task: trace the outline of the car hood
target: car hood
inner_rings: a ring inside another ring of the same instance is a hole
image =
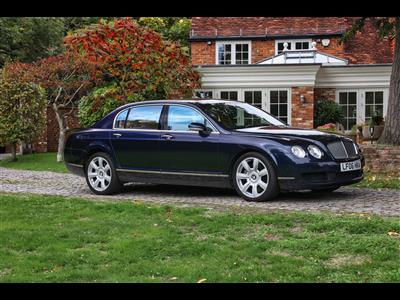
[[[328,133],[316,130],[283,126],[261,126],[251,128],[239,129],[233,132],[234,134],[243,135],[252,135],[261,137],[278,138],[283,138],[289,140],[294,140],[298,139],[303,140],[312,141],[312,140],[321,142],[325,144],[338,140],[345,137],[339,135]]]

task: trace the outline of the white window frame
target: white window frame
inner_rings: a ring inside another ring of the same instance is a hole
[[[295,43],[298,42],[309,42],[309,49],[307,50],[310,50],[312,46],[312,39],[278,39],[276,40],[275,41],[275,55],[278,55],[278,43],[284,43],[286,42],[291,44],[291,49],[289,50],[288,48],[288,51],[295,51]]]
[[[219,62],[218,51],[219,45],[223,45],[230,44],[231,46],[231,65],[236,65],[236,45],[239,44],[247,44],[248,46],[248,58],[249,56],[248,64],[251,64],[252,51],[251,46],[251,41],[217,41],[215,47],[215,64],[217,65],[221,65]]]
[[[225,91],[236,92],[238,93],[238,101],[245,102],[244,95],[246,91],[262,91],[262,110],[266,111],[266,112],[270,113],[270,91],[287,91],[288,95],[288,123],[290,126],[292,119],[292,99],[291,88],[277,87],[271,88],[239,88],[217,89],[213,89],[213,96],[218,99],[220,99],[220,93]]]
[[[388,102],[388,98],[389,92],[388,88],[377,88],[373,87],[375,88],[365,88],[359,89],[355,88],[345,89],[336,89],[335,98],[335,102],[339,104],[339,93],[342,92],[356,92],[356,97],[357,113],[356,124],[364,123],[365,121],[365,96],[366,92],[383,92],[383,116],[385,120],[387,115]]]

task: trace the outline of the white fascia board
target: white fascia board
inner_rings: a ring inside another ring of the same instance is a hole
[[[329,67],[323,67],[318,71],[316,83],[316,87],[321,88],[362,88],[383,87],[381,88],[389,87],[392,65],[372,65],[370,66],[351,66]]]
[[[301,86],[314,86],[316,81],[316,75],[320,67],[319,63],[311,65],[293,65],[273,66],[269,65],[245,66],[215,67],[209,67],[205,66],[196,69],[201,73],[201,81],[203,89],[220,88],[231,88],[235,87],[248,88],[286,87]]]

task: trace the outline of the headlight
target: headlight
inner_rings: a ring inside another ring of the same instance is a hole
[[[318,159],[320,159],[323,155],[322,151],[316,146],[312,145],[309,145],[307,148],[308,152],[314,157]]]
[[[291,149],[292,153],[296,156],[300,158],[304,158],[306,153],[305,152],[301,146],[292,146]]]

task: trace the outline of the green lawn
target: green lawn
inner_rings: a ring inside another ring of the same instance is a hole
[[[53,152],[49,152],[45,153],[40,153],[25,155],[17,156],[17,162],[12,162],[8,159],[4,160],[0,160],[0,167],[4,167],[8,168],[19,169],[31,170],[42,171],[67,172],[67,170],[64,163],[57,163],[56,158],[57,153]]]
[[[373,188],[375,189],[384,188],[400,189],[400,175],[394,176],[396,175],[386,175],[382,174],[370,173],[366,172],[365,175],[364,180],[354,186],[360,187]]]
[[[206,282],[400,282],[400,237],[400,219],[356,214],[346,214],[275,212],[258,214],[236,209],[229,212],[150,205],[142,202],[105,202],[49,196],[18,195],[0,194],[0,282],[196,282],[201,281]]]

